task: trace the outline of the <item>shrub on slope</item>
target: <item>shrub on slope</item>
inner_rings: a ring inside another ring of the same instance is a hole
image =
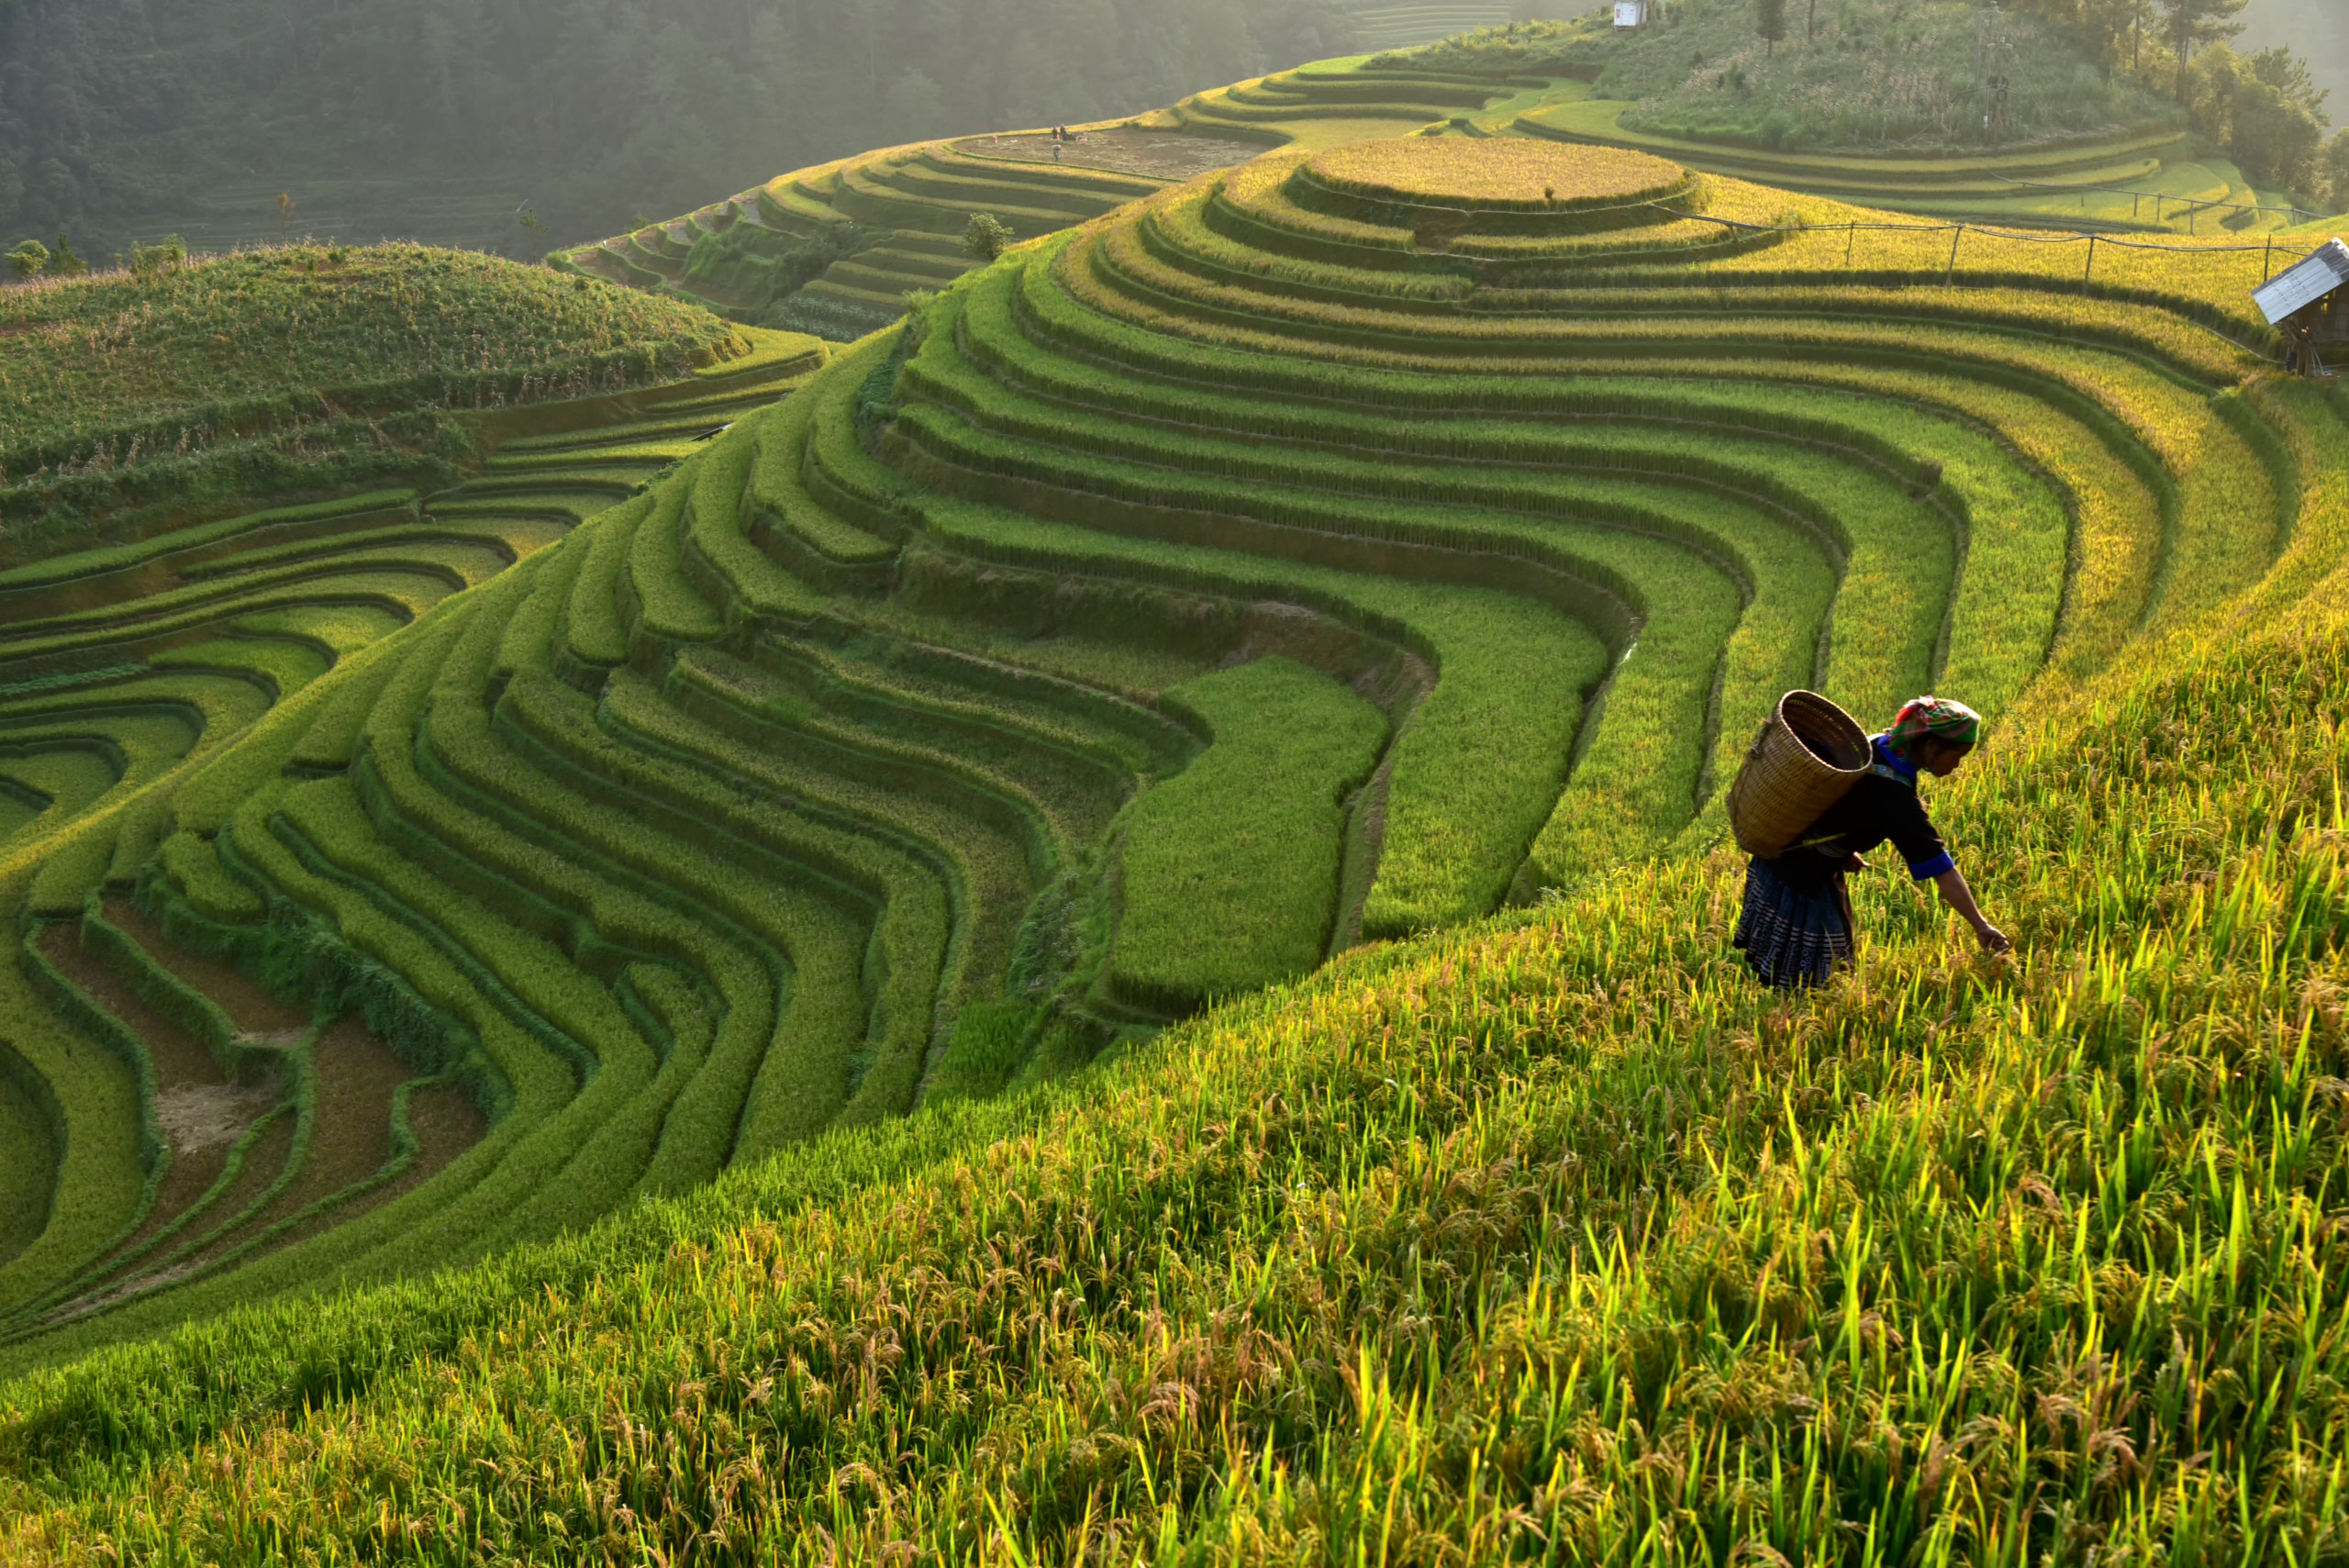
[[[2144,645],[2089,688],[2048,691],[1938,803],[2027,955],[2013,966],[1960,959],[1939,912],[1890,893],[1855,976],[1804,999],[1760,995],[1725,951],[1739,870],[1730,855],[1652,862],[1531,916],[1367,955],[1189,1027],[1148,1056],[1026,1096],[824,1140],[564,1244],[427,1284],[239,1314],[0,1388],[0,1500],[17,1557],[245,1559],[367,1550],[412,1559],[934,1560],[1496,1561],[2045,1561],[2085,1553],[2219,1562],[2316,1561],[2338,1551],[2344,1348],[2337,1096],[2349,1056],[2341,1005],[2349,890],[2341,851],[2349,438],[2335,406],[2295,387],[2270,392],[2313,482],[2289,550],[2260,585],[2196,629]]]

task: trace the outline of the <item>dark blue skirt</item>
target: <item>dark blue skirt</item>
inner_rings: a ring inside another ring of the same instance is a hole
[[[1756,858],[1750,862],[1742,915],[1732,945],[1743,951],[1748,963],[1763,983],[1784,989],[1824,984],[1838,965],[1850,962],[1854,950],[1853,935],[1842,895],[1842,873],[1838,870],[1816,893],[1800,892],[1783,878],[1770,862]]]

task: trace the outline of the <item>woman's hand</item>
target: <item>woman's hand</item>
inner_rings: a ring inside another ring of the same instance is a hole
[[[2011,951],[2012,942],[1982,914],[1962,873],[1954,868],[1932,879],[1943,901],[1971,926],[1986,951],[1995,954]]]

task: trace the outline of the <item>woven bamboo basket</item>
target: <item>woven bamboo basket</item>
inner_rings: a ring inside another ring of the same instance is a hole
[[[1810,691],[1787,693],[1762,728],[1729,792],[1726,806],[1734,838],[1743,851],[1765,860],[1778,858],[1868,771],[1872,759],[1867,735],[1859,723],[1831,700]]]

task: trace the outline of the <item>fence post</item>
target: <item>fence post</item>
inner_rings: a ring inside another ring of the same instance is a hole
[[[2083,293],[2087,293],[2092,272],[2098,237],[2091,233],[2088,237],[2087,257],[2083,277]]]
[[[2273,239],[2272,234],[2266,237],[2263,258],[2263,287],[2269,280],[2272,265]]]
[[[1959,246],[1966,226],[1962,222],[1957,225],[1945,273],[1944,285],[1948,286],[1954,281],[1954,272]]]
[[[1856,218],[1848,225],[1846,264],[1847,272],[1852,270],[1857,226]]]

